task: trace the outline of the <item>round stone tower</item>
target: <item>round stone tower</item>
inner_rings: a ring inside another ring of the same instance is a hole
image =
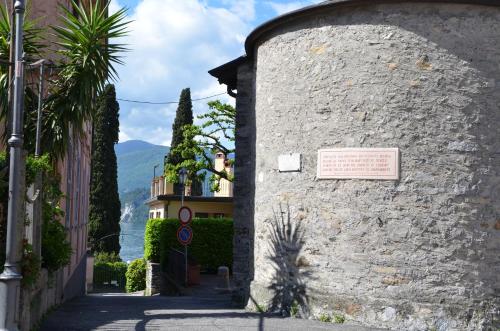
[[[253,162],[236,162],[236,179],[250,172],[254,191],[235,192],[236,199],[253,198],[253,279],[251,283],[251,302],[276,307],[278,301],[306,307],[309,314],[339,316],[367,325],[405,330],[488,330],[499,327],[500,287],[500,1],[330,1],[283,16],[260,27],[249,36],[246,46],[249,72],[239,69],[238,80],[238,105],[240,134],[237,140],[237,158],[244,153],[241,146],[254,151]],[[318,150],[326,148],[399,148],[399,180],[317,179]],[[300,154],[297,171],[280,172],[279,155]]]

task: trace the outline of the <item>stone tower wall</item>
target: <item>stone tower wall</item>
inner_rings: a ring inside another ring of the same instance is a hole
[[[255,144],[240,139],[240,144],[255,149],[255,163],[241,159],[240,165],[251,168],[254,182],[245,184],[245,190],[255,184],[255,202],[245,204],[239,195],[241,208],[254,207],[254,230],[253,266],[255,273],[251,288],[251,302],[272,306],[277,297],[286,302],[286,292],[296,291],[294,300],[308,306],[312,315],[337,313],[367,325],[408,330],[480,330],[498,326],[500,285],[500,7],[430,3],[375,4],[327,11],[320,16],[308,17],[276,29],[255,47],[255,114],[240,115],[240,126],[249,126],[255,116]],[[320,180],[316,178],[318,149],[340,147],[399,147],[401,154],[400,181],[348,180]],[[302,172],[279,173],[278,154],[302,153]],[[276,231],[274,218],[288,217],[287,207],[290,211],[292,228],[300,227],[298,238]],[[251,211],[245,210],[246,219],[251,219]]]

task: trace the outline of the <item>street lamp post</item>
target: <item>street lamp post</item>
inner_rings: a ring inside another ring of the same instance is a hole
[[[14,4],[15,18],[16,16],[14,63],[15,67],[14,72],[14,85],[12,119],[12,132],[8,144],[10,148],[9,181],[9,193],[7,223],[6,258],[3,272],[0,276],[0,330],[14,331],[18,330],[18,325],[20,282],[22,278],[19,267],[20,253],[20,238],[17,238],[17,229],[23,221],[19,210],[22,206],[21,177],[23,134],[22,130],[23,126],[24,74],[23,49],[23,29],[25,6],[25,0],[16,0]]]
[[[184,167],[180,169],[179,174],[179,180],[182,188],[181,199],[181,207],[185,206],[184,205],[185,185],[187,178],[187,171]],[[185,251],[185,283],[186,289],[188,286],[188,264],[187,249],[187,245],[184,245]]]
[[[179,180],[182,187],[181,200],[181,208],[183,205],[184,201],[185,189],[185,185],[187,178],[187,171],[185,168],[181,168],[179,172]]]
[[[159,164],[155,164],[157,165],[154,165],[154,174],[153,179],[157,178],[156,177],[156,170],[159,166]]]

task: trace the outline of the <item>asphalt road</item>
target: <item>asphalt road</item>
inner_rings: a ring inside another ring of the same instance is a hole
[[[117,294],[101,294],[82,297],[66,303],[47,317],[39,330],[43,331],[100,330],[133,330],[137,331],[150,330],[181,330],[185,331],[204,330],[281,330],[285,331],[302,330],[324,330],[363,331],[374,330],[357,326],[327,323],[316,321],[291,318],[281,318],[276,316],[256,313],[250,313],[243,310],[232,309],[228,297],[222,295],[206,297],[187,296],[183,297],[164,297],[160,296],[148,297]]]

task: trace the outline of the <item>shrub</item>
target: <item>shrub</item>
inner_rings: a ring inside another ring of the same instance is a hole
[[[94,264],[103,263],[107,263],[122,262],[122,260],[118,254],[114,252],[108,253],[110,252],[99,252],[95,254]]]
[[[69,263],[71,257],[72,251],[70,243],[67,240],[66,231],[63,225],[59,223],[59,221],[55,219],[45,219],[42,229],[42,266],[51,272],[55,271]]]
[[[195,259],[201,266],[204,269],[211,272],[215,272],[219,266],[224,265],[232,268],[233,246],[233,223],[232,219],[212,218],[214,219],[194,219],[191,225],[194,233],[192,242],[188,247],[189,255]],[[145,236],[145,258],[150,261],[162,264],[162,268],[165,269],[166,261],[168,254],[169,248],[184,249],[177,239],[177,230],[181,223],[176,219],[152,219],[147,222]]]
[[[42,218],[43,221],[42,232],[41,254],[42,256],[42,266],[52,272],[53,272],[70,263],[72,252],[71,245],[67,238],[67,233],[65,227],[58,221],[63,218],[64,213],[59,207],[59,202],[63,196],[59,186],[60,182],[59,176],[50,172],[44,174],[43,183]]]
[[[160,238],[167,221],[163,219],[150,219],[146,225],[145,233],[144,254],[145,259],[156,263],[160,263]]]
[[[345,317],[342,315],[338,314],[334,314],[333,317],[333,322],[339,324],[343,324],[345,321]]]
[[[125,276],[127,269],[127,264],[123,262],[109,262],[107,263],[94,263],[94,269],[93,282],[95,287],[104,286],[110,286],[114,285],[121,289],[125,289],[126,280]]]
[[[126,292],[133,292],[145,290],[146,286],[146,261],[143,257],[135,260],[130,263],[126,272]]]
[[[25,287],[29,287],[33,286],[36,282],[38,278],[40,271],[40,260],[37,255],[33,251],[33,247],[25,239],[23,242],[23,252],[21,264],[22,274],[23,278],[22,279],[22,285]]]

